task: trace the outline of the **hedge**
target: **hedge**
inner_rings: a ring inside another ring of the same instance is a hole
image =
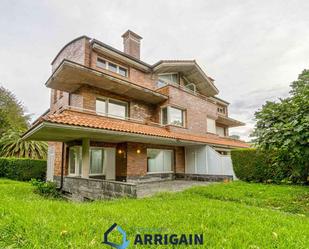
[[[0,177],[3,177],[11,179],[23,181],[27,181],[33,178],[36,179],[41,179],[41,180],[45,179],[46,174],[47,164],[46,160],[41,160],[22,158],[8,158],[0,157]]]
[[[292,173],[286,165],[281,165],[275,162],[276,156],[277,156],[275,152],[269,152],[261,151],[254,149],[235,149],[237,150],[232,150],[231,155],[233,166],[234,171],[236,176],[241,180],[247,181],[264,182],[274,182],[278,183],[283,181],[287,181],[291,177]]]

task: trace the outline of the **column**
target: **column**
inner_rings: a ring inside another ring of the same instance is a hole
[[[90,139],[88,138],[83,138],[82,141],[82,178],[89,178],[90,160],[89,149],[90,151]]]

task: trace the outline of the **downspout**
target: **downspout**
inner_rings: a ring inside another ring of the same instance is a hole
[[[64,152],[65,144],[63,141],[62,146],[62,153],[61,168],[61,177],[60,186],[59,190],[61,191],[63,187],[64,177],[64,164],[65,154]]]

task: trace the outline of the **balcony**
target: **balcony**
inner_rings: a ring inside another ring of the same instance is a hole
[[[62,62],[47,81],[45,85],[50,88],[59,90],[71,93],[75,91],[83,85],[88,85],[99,88],[121,95],[153,104],[157,104],[169,98],[166,95],[162,94],[136,84],[123,77],[119,76],[114,76],[110,74],[98,71],[77,63],[67,60],[63,60]]]
[[[246,124],[244,123],[239,121],[226,116],[221,114],[218,114],[218,118],[217,118],[216,122],[224,125],[228,127],[234,127],[243,126]]]

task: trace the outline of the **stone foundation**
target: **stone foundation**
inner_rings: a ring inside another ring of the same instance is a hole
[[[87,179],[78,177],[69,177],[65,176],[62,190],[67,198],[74,200],[81,201],[127,197],[134,198],[146,196],[151,193],[155,193],[159,191],[168,191],[172,190],[174,191],[181,190],[183,186],[192,186],[197,184],[197,182],[214,182],[231,181],[234,177],[227,175],[208,175],[192,174],[176,173],[178,174],[170,173],[163,174],[151,174],[144,176],[128,177],[126,182],[97,179],[91,178]],[[54,182],[56,182],[58,187],[60,187],[61,178],[58,176],[54,176]],[[181,182],[181,185],[177,184]]]
[[[76,177],[64,177],[64,179],[62,191],[64,191],[64,194],[71,199],[80,201],[102,199],[107,199],[123,197],[127,197],[136,198],[136,185],[132,183],[114,181],[110,181],[98,179],[88,179]],[[53,181],[56,181],[58,186],[60,186],[60,178],[58,177]]]

